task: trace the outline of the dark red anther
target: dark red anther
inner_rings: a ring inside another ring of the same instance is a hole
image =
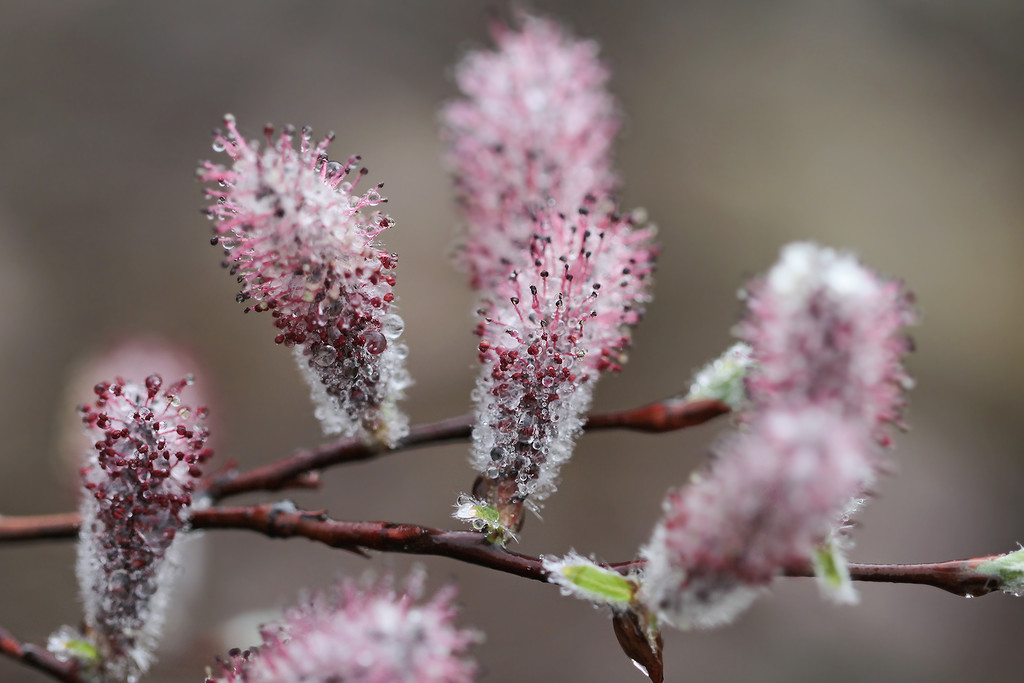
[[[145,379],[145,385],[150,399],[154,398],[161,388],[163,381],[160,375],[152,374]]]

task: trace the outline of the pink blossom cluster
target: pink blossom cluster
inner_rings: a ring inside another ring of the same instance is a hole
[[[367,170],[362,169],[350,180],[360,157],[350,157],[344,162],[329,160],[326,150],[333,133],[314,145],[308,126],[299,135],[288,125],[274,142],[272,127],[265,128],[266,147],[241,136],[231,115],[225,118],[226,132],[216,132],[214,148],[224,150],[232,160],[230,168],[206,162],[199,171],[200,180],[216,184],[205,191],[214,202],[206,211],[215,222],[213,243],[219,243],[228,254],[224,263],[241,285],[238,302],[253,301],[245,310],[270,311],[279,332],[274,341],[295,348],[297,360],[311,386],[316,412],[326,433],[360,434],[368,441],[392,445],[407,432],[407,421],[396,405],[410,381],[405,368],[406,347],[398,341],[404,324],[393,308],[396,256],[376,247],[374,237],[394,224],[391,218],[377,210],[368,215],[364,210],[386,202],[377,186],[359,194],[355,189]]]
[[[550,205],[563,212],[574,212],[588,194],[606,195],[618,185],[610,148],[620,124],[616,103],[605,87],[609,72],[598,59],[596,42],[578,40],[552,21],[523,13],[519,15],[520,30],[515,30],[502,22],[495,22],[491,30],[498,49],[471,51],[456,68],[456,80],[465,97],[448,104],[442,113],[443,134],[448,147],[447,160],[455,179],[458,199],[467,225],[459,259],[469,271],[473,286],[488,292],[506,277],[505,264],[527,250],[535,226],[530,212]]]
[[[900,331],[916,320],[911,296],[900,281],[883,279],[861,265],[854,256],[808,243],[795,243],[784,248],[779,263],[765,276],[746,287],[747,315],[738,327],[737,335],[751,345],[758,370],[749,377],[747,385],[751,400],[758,406],[828,404],[832,409],[866,425],[880,445],[889,445],[888,425],[900,425],[906,390],[912,383],[902,364],[902,358],[911,348],[911,340]]]
[[[590,406],[595,381],[602,372],[620,369],[630,342],[630,327],[638,321],[649,296],[650,277],[654,266],[653,229],[637,229],[630,218],[583,208],[571,217],[548,211],[535,214],[535,230],[523,268],[514,270],[481,309],[479,357],[484,366],[476,387],[477,420],[473,435],[473,462],[489,483],[490,502],[502,507],[530,496],[535,503],[553,491],[559,467],[570,457],[574,442],[582,427],[582,417]]]
[[[388,579],[366,587],[346,578],[333,592],[314,595],[298,607],[287,611],[283,625],[262,628],[262,645],[245,651],[234,650],[219,665],[221,670],[217,677],[207,677],[206,683],[278,683],[282,681],[300,681],[311,683],[461,683],[475,679],[476,665],[467,655],[469,648],[482,638],[476,631],[456,628],[452,589],[441,590],[425,603],[417,603],[423,592],[423,574],[414,573],[400,592]]]
[[[863,433],[842,417],[823,407],[800,409],[782,407],[755,414],[747,430],[731,435],[716,450],[717,460],[710,472],[697,474],[685,488],[671,492],[664,503],[665,515],[644,552],[647,562],[641,598],[667,622],[679,626],[713,627],[728,622],[754,599],[782,568],[807,562],[815,547],[826,538],[872,468]]]
[[[518,30],[498,22],[492,30],[498,49],[471,51],[457,68],[456,78],[465,98],[450,103],[443,112],[443,132],[466,226],[459,253],[479,297],[479,359],[483,366],[474,396],[478,419],[474,430],[472,461],[481,475],[474,489],[475,500],[498,508],[504,527],[515,530],[524,500],[540,501],[554,490],[558,469],[570,456],[599,373],[620,368],[630,341],[630,327],[638,321],[648,298],[654,258],[653,228],[638,228],[633,216],[620,216],[610,195],[618,184],[610,149],[619,124],[616,102],[605,88],[609,73],[597,58],[597,43],[575,39],[554,22],[520,13]]]
[[[150,374],[158,374],[162,377],[182,377],[194,375],[202,386],[202,393],[197,392],[198,386],[194,384],[189,389],[193,401],[208,406],[215,404],[215,398],[210,396],[211,388],[200,362],[188,347],[154,334],[125,335],[121,333],[98,353],[87,355],[74,361],[62,397],[62,404],[70,408],[62,413],[59,435],[60,474],[67,473],[72,482],[76,502],[80,485],[82,425],[80,417],[74,409],[81,404],[82,396],[92,395],[92,389],[98,381],[116,376],[127,377],[145,377]],[[207,427],[216,432],[216,425],[207,422]]]
[[[188,348],[174,341],[151,334],[125,336],[122,331],[111,346],[104,347],[100,353],[88,355],[75,362],[61,402],[69,408],[80,405],[83,397],[91,395],[98,380],[114,377],[144,377],[154,373],[164,378],[189,376],[194,372],[199,381],[188,388],[190,404],[207,406],[216,405],[216,399],[203,364]],[[180,567],[188,567],[173,584],[174,597],[166,611],[160,650],[165,655],[192,647],[194,642],[188,625],[192,620],[197,599],[202,592],[206,547],[210,540],[207,535],[187,534],[174,543],[174,560]],[[75,502],[79,501],[82,483],[80,472],[83,461],[81,416],[74,409],[62,410],[59,433],[59,472],[68,478],[69,490]],[[204,428],[212,433],[205,443],[216,451],[217,425],[212,416],[203,416]]]
[[[187,378],[165,387],[160,375],[149,375],[141,385],[120,379],[95,385],[96,402],[80,408],[87,433],[94,444],[81,471],[85,492],[81,506],[82,520],[77,567],[85,614],[86,636],[101,654],[102,680],[134,680],[148,668],[161,626],[176,563],[179,534],[186,527],[196,481],[200,478],[204,462],[213,454],[207,443],[209,435],[203,421],[208,411],[203,406],[194,410],[181,402],[180,394],[191,381]]]
[[[900,283],[883,279],[860,264],[852,255],[804,243],[787,246],[775,267],[747,289],[747,316],[737,329],[740,337],[750,345],[755,366],[747,380],[752,405],[738,432],[723,441],[709,470],[695,474],[688,486],[667,496],[663,516],[643,552],[648,564],[639,598],[664,621],[681,627],[718,625],[727,621],[744,608],[784,567],[807,566],[819,551],[823,553],[858,498],[874,480],[884,463],[881,445],[889,442],[884,426],[899,419],[909,381],[900,360],[911,347],[901,328],[915,320],[909,297]]]

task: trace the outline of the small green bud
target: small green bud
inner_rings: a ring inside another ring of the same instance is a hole
[[[548,581],[559,585],[562,593],[600,604],[607,604],[613,607],[626,608],[633,600],[637,587],[635,582],[614,570],[599,565],[593,561],[571,552],[565,559],[543,558],[544,567],[548,574]]]
[[[834,538],[830,538],[816,548],[812,557],[813,568],[823,595],[840,604],[852,604],[858,602],[858,596],[852,584],[844,554]]]
[[[459,497],[453,517],[461,521],[471,524],[475,530],[487,531],[489,539],[493,542],[503,546],[509,539],[516,540],[515,534],[501,522],[500,511],[495,507],[468,496],[463,495]]]
[[[87,640],[69,640],[64,644],[66,649],[77,659],[89,662],[93,662],[98,660],[99,654],[97,649]]]
[[[61,661],[77,660],[83,670],[88,670],[99,664],[100,654],[95,645],[75,629],[69,626],[63,626],[50,635],[47,642],[47,649]]]
[[[976,567],[976,571],[989,576],[999,582],[999,589],[1006,593],[1019,597],[1024,596],[1024,547],[1015,551],[1001,555],[980,564]]]
[[[718,400],[728,405],[735,410],[740,408],[746,402],[746,394],[744,380],[753,363],[751,356],[752,347],[740,341],[727,349],[720,357],[709,363],[695,374],[686,398],[691,401],[700,400]]]

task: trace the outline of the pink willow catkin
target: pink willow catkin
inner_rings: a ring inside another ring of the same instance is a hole
[[[529,261],[519,270],[513,270],[494,296],[484,302],[477,334],[482,338],[478,353],[484,367],[476,386],[477,420],[473,435],[472,457],[475,466],[484,474],[488,502],[501,508],[526,500],[540,501],[554,490],[559,467],[571,456],[573,444],[582,429],[582,417],[590,406],[594,384],[601,372],[620,369],[630,342],[630,327],[639,320],[647,299],[655,252],[651,244],[653,229],[636,229],[629,218],[582,209],[572,217],[546,212],[536,216],[535,233],[529,244]]]
[[[902,364],[903,356],[912,349],[911,340],[900,331],[916,321],[912,296],[898,280],[886,280],[862,266],[854,256],[808,243],[795,243],[784,248],[779,263],[764,277],[748,285],[746,292],[747,314],[736,330],[738,336],[752,346],[752,355],[758,369],[748,380],[748,392],[754,406],[803,405],[828,405],[851,420],[863,423],[880,446],[888,446],[891,440],[887,429],[891,425],[901,426],[906,391],[913,383]]]
[[[285,613],[284,624],[262,628],[262,645],[246,651],[232,650],[227,660],[220,660],[218,677],[207,676],[206,683],[279,683],[285,681],[313,683],[467,683],[475,678],[476,664],[466,656],[470,646],[482,639],[476,631],[456,628],[452,589],[441,590],[428,601],[416,604],[423,592],[423,575],[415,572],[398,592],[387,578],[367,587],[345,578],[331,593],[315,595]]]
[[[493,23],[492,34],[498,50],[472,50],[456,68],[456,82],[465,97],[447,104],[442,113],[442,135],[448,147],[446,158],[454,177],[458,200],[467,226],[457,259],[468,269],[473,287],[486,293],[498,287],[507,276],[507,264],[518,265],[526,252],[535,226],[530,213],[548,205],[563,213],[575,212],[588,194],[603,196],[613,191],[618,184],[612,161],[612,141],[620,126],[616,103],[605,87],[609,73],[597,57],[597,42],[577,40],[556,23],[523,13],[519,15],[520,30],[514,30],[501,21]]]
[[[620,124],[615,101],[605,88],[609,73],[597,58],[597,43],[577,40],[551,21],[520,13],[518,31],[498,22],[491,30],[498,49],[471,51],[457,67],[456,78],[465,98],[449,103],[443,112],[443,134],[466,226],[458,254],[480,298],[479,359],[483,366],[474,395],[478,420],[473,434],[472,463],[481,474],[473,493],[479,501],[498,507],[504,526],[517,527],[524,500],[540,501],[554,490],[559,466],[569,458],[599,373],[620,368],[630,341],[630,329],[642,315],[654,262],[653,228],[637,229],[632,218],[617,214],[609,194],[617,185],[610,148]]]
[[[378,210],[367,216],[362,210],[385,202],[376,186],[359,195],[354,189],[367,170],[361,168],[354,180],[346,180],[360,159],[352,156],[344,163],[330,160],[325,152],[333,133],[314,146],[310,128],[303,127],[296,150],[294,128],[287,125],[275,143],[271,126],[265,127],[266,148],[241,136],[231,115],[225,118],[226,131],[215,134],[215,149],[223,149],[233,160],[230,168],[206,162],[199,170],[199,179],[217,184],[205,191],[215,202],[206,211],[215,222],[213,243],[220,243],[228,254],[224,263],[242,286],[237,301],[256,301],[247,310],[270,311],[280,332],[274,341],[293,348],[311,388],[317,415],[326,433],[360,434],[366,441],[393,446],[408,430],[407,419],[395,405],[411,382],[405,369],[406,347],[397,341],[404,327],[401,318],[393,311],[396,256],[374,246],[373,239],[394,222]]]
[[[805,243],[788,245],[773,270],[747,288],[747,316],[738,327],[738,335],[750,345],[757,365],[747,384],[753,407],[738,432],[726,438],[716,451],[717,458],[708,471],[695,474],[686,488],[670,493],[664,504],[665,514],[642,553],[648,562],[639,599],[663,620],[680,627],[708,627],[727,622],[746,607],[783,568],[794,563],[805,564],[841,524],[852,503],[871,484],[884,463],[880,445],[889,443],[885,425],[899,420],[909,379],[900,362],[911,345],[900,330],[915,320],[909,296],[899,282],[885,280],[859,264],[853,256]]]
[[[191,380],[182,380],[164,388],[160,375],[150,375],[141,385],[119,379],[95,385],[96,402],[81,408],[86,431],[94,445],[81,472],[85,492],[81,507],[83,521],[78,548],[77,570],[84,606],[85,638],[94,644],[99,654],[99,679],[103,681],[134,681],[149,668],[164,617],[170,583],[177,570],[175,556],[180,534],[186,527],[194,489],[204,463],[212,454],[206,443],[209,435],[204,423],[206,408],[193,409],[181,403],[180,394]]]

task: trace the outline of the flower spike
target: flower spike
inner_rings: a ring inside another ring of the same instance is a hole
[[[913,383],[902,365],[902,358],[913,347],[901,329],[917,321],[911,297],[901,282],[886,280],[859,263],[853,255],[808,243],[793,243],[784,248],[777,264],[762,278],[751,283],[745,292],[748,313],[737,329],[738,336],[750,345],[756,369],[749,375],[748,392],[756,405],[832,405],[834,410],[864,422],[880,445],[888,445],[891,439],[887,428],[889,424],[901,425],[906,391]]]
[[[570,456],[592,397],[595,382],[601,373],[620,369],[631,340],[631,327],[637,323],[647,302],[655,254],[652,228],[635,229],[632,220],[610,213],[592,213],[585,208],[571,217],[547,211],[536,214],[528,261],[521,270],[511,270],[492,300],[485,301],[481,309],[479,360],[484,365],[476,386],[477,422],[473,432],[472,461],[483,478],[474,494],[504,512],[520,507],[527,497],[538,503],[554,490],[559,468]],[[515,530],[515,520],[503,515],[503,523]]]
[[[598,59],[596,42],[578,40],[552,21],[521,13],[518,31],[499,21],[492,28],[496,51],[477,50],[468,54],[456,68],[456,80],[465,97],[448,104],[442,112],[443,135],[448,147],[447,160],[455,179],[458,199],[467,225],[458,259],[468,269],[473,287],[488,293],[505,277],[505,263],[528,250],[533,227],[530,212],[550,205],[563,212],[575,211],[588,194],[609,194],[619,185],[612,163],[612,142],[620,126],[616,103],[606,89],[608,72]]]
[[[747,607],[789,563],[810,561],[871,473],[874,461],[867,434],[844,418],[820,407],[803,409],[782,408],[758,414],[742,433],[734,434],[718,449],[717,458],[709,471],[695,474],[687,487],[670,493],[664,504],[664,515],[642,552],[648,563],[638,598],[664,621],[681,628],[717,626],[728,622]]]
[[[298,607],[288,610],[283,624],[262,629],[262,645],[243,652],[234,649],[221,663],[219,676],[208,675],[205,683],[277,683],[281,681],[377,683],[467,683],[475,678],[476,666],[466,655],[470,647],[482,638],[476,631],[455,628],[454,590],[442,590],[425,603],[415,603],[423,594],[423,575],[413,572],[402,591],[397,591],[388,578],[368,587],[346,579],[331,593],[314,595]]]
[[[325,152],[333,134],[314,145],[310,128],[302,128],[296,149],[296,130],[288,125],[274,142],[272,127],[266,127],[266,148],[244,138],[230,115],[225,118],[226,132],[216,132],[214,148],[226,152],[233,162],[230,168],[206,162],[198,171],[200,180],[216,184],[205,191],[214,202],[206,212],[215,221],[213,242],[227,251],[224,263],[242,286],[236,300],[250,303],[245,311],[270,312],[279,331],[276,342],[292,348],[312,390],[317,416],[327,434],[361,435],[367,442],[393,446],[407,431],[407,419],[396,406],[410,382],[405,366],[406,347],[398,341],[404,325],[393,306],[396,256],[378,248],[373,239],[394,222],[380,211],[364,212],[385,202],[377,186],[359,194],[355,189],[367,170],[361,169],[350,179],[360,159],[352,156],[344,162],[330,160]]]
[[[96,649],[100,681],[134,681],[149,668],[168,602],[169,583],[177,570],[176,556],[180,547],[179,534],[186,528],[196,482],[212,452],[207,445],[209,435],[203,423],[206,408],[191,408],[181,402],[180,394],[191,380],[185,379],[165,387],[160,375],[150,375],[141,385],[120,379],[95,385],[95,404],[82,407],[82,415],[89,436],[95,444],[81,473],[86,494],[82,501],[82,527],[79,540],[77,569],[84,605],[86,632],[82,638]]]
[[[748,346],[743,349],[749,407],[740,431],[723,442],[709,471],[695,475],[688,486],[667,496],[663,517],[643,553],[649,563],[639,597],[662,620],[681,627],[719,625],[740,613],[777,574],[794,563],[813,566],[827,595],[842,603],[856,600],[842,552],[847,545],[843,528],[884,465],[882,446],[888,444],[887,424],[898,423],[909,378],[902,366],[902,356],[911,347],[901,328],[914,321],[911,298],[900,283],[884,280],[849,255],[807,243],[786,246],[777,265],[747,289],[747,315],[736,331]]]

